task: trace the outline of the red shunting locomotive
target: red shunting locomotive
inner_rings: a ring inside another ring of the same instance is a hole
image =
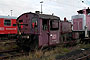
[[[20,46],[22,48],[26,49],[28,48],[33,49],[41,47],[50,46],[54,46],[61,43],[61,44],[65,42],[66,43],[68,43],[72,41],[72,33],[71,35],[72,29],[72,24],[66,20],[65,21],[61,21],[59,17],[57,16],[45,14],[39,14],[39,11],[38,13],[34,13],[28,12],[30,13],[25,13],[23,14],[17,18],[17,22],[19,23],[18,26],[19,27],[20,35],[19,34],[17,42],[18,46]]]

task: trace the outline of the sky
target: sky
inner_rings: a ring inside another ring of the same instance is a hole
[[[61,20],[63,20],[65,16],[68,20],[71,20],[71,16],[74,15],[76,15],[78,10],[80,10],[88,7],[89,5],[90,7],[90,0],[0,0],[0,15],[9,16],[7,15],[11,16],[11,11],[9,10],[12,10],[12,16],[18,17],[22,14],[28,12],[42,11],[41,10],[41,3],[39,2],[43,1],[42,6],[42,10],[44,14],[52,14],[52,13],[57,16],[59,16]],[[81,2],[84,1],[83,3]]]

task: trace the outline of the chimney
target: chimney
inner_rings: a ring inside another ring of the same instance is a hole
[[[89,10],[89,7],[88,8]]]
[[[54,13],[52,13],[52,16],[54,16]]]
[[[64,21],[67,21],[66,17],[65,16]]]
[[[36,14],[40,14],[40,11],[35,11]]]

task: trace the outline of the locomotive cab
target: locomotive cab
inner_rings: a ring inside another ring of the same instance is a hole
[[[59,20],[57,19],[42,19],[42,21],[41,19],[42,23],[41,26],[42,24],[41,33],[43,33],[39,36],[42,36],[39,38],[43,40],[41,46],[49,46],[47,45],[51,46],[49,45],[55,45],[59,43]]]
[[[39,14],[40,20],[40,29],[39,42],[39,47],[50,46],[56,46],[54,45],[59,44],[59,35],[60,37],[59,28],[59,21],[60,21],[59,17],[51,15],[43,14]]]
[[[25,13],[18,17],[17,22],[19,23],[18,26],[19,29],[18,29],[21,33],[21,35],[19,35],[17,42],[18,45],[23,48],[25,47],[26,49],[26,47],[31,49],[40,48],[41,47],[54,45],[59,44],[59,35],[60,37],[59,28],[59,19],[60,21],[59,17],[51,15],[44,14],[30,13],[32,12],[28,13]]]

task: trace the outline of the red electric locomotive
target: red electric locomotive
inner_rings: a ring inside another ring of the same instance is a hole
[[[12,36],[17,34],[17,30],[16,21],[16,17],[6,16],[0,16],[0,39],[7,39],[7,37],[10,38],[8,37],[12,37]]]

